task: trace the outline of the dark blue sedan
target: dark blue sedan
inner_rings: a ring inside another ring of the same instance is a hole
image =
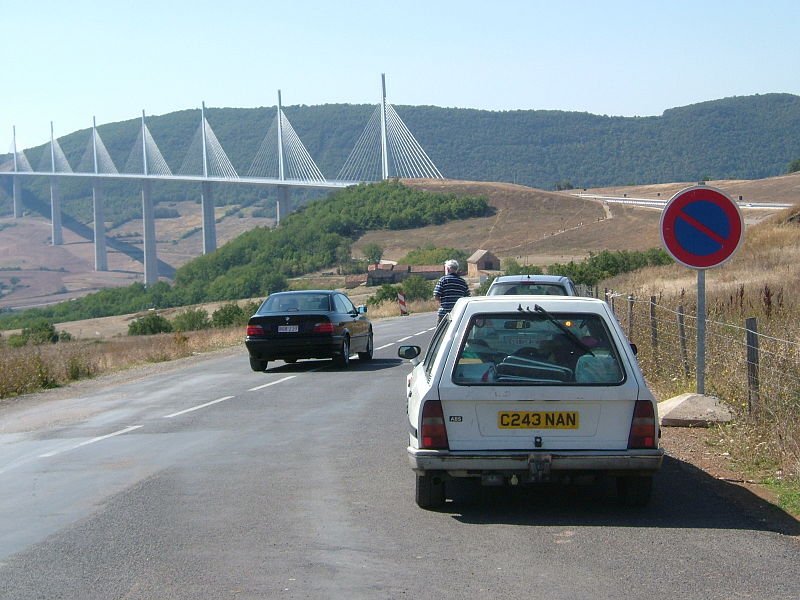
[[[245,342],[249,355],[251,368],[255,371],[265,371],[269,361],[279,359],[289,363],[308,358],[331,358],[339,367],[348,367],[352,353],[357,353],[360,360],[370,360],[373,355],[374,344],[372,326],[366,315],[366,306],[356,307],[344,293],[327,290],[308,290],[275,293],[269,296],[250,319],[247,326]]]

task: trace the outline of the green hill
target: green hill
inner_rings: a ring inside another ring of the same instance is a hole
[[[311,202],[283,220],[280,227],[271,229],[258,227],[244,233],[215,251],[192,260],[176,270],[174,286],[162,281],[146,287],[139,282],[123,288],[106,289],[71,301],[19,312],[0,314],[0,329],[26,327],[38,318],[61,322],[135,312],[148,307],[166,308],[219,300],[232,300],[259,296],[287,288],[287,278],[334,266],[344,272],[365,272],[367,264],[352,260],[351,244],[367,230],[403,230],[493,214],[486,198],[423,191],[404,186],[394,180],[372,184],[353,186],[333,193],[324,201]]]

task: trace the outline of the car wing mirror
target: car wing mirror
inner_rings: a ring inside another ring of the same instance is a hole
[[[368,312],[368,308],[367,305],[359,305],[357,308],[358,315],[359,314],[365,314]]]
[[[414,345],[401,345],[398,349],[398,356],[403,359],[412,360],[416,358],[420,355],[421,351],[421,347]]]
[[[632,342],[631,341],[630,346],[632,351],[635,356],[638,355],[638,348],[636,344]]]

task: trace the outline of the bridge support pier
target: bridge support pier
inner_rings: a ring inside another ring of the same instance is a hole
[[[93,209],[94,231],[94,249],[95,271],[108,271],[106,244],[104,214],[104,206],[102,194],[102,190],[98,181],[94,180],[92,186]]]
[[[19,181],[19,177],[15,176],[14,175],[12,183],[13,209],[14,218],[22,218],[22,197],[21,182]]]
[[[288,214],[289,210],[290,193],[288,187],[284,186],[280,186],[277,190],[276,215],[276,226],[280,225],[281,218],[284,214]]]
[[[155,234],[154,212],[151,194],[151,182],[143,179],[142,184],[143,231],[144,271],[144,282],[146,286],[156,283],[158,280]]]
[[[59,178],[52,176],[50,185],[51,203],[51,239],[52,245],[63,245],[61,205]]]
[[[201,183],[201,201],[202,213],[203,235],[203,254],[208,254],[216,250],[216,241],[214,203],[212,192],[211,182],[205,181]]]

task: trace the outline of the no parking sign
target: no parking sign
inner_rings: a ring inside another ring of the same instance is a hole
[[[661,216],[660,228],[662,241],[668,253],[677,261],[689,267],[697,269],[705,269],[718,266],[731,258],[742,242],[744,229],[742,215],[738,205],[723,192],[714,188],[705,186],[695,186],[683,190],[675,195],[667,204]]]
[[[662,213],[660,224],[661,238],[667,252],[677,261],[697,271],[697,361],[696,365],[697,393],[704,394],[705,358],[705,323],[706,319],[705,296],[705,269],[718,266],[731,258],[743,240],[744,224],[739,206],[723,192],[709,186],[693,186],[678,192],[667,204]]]

